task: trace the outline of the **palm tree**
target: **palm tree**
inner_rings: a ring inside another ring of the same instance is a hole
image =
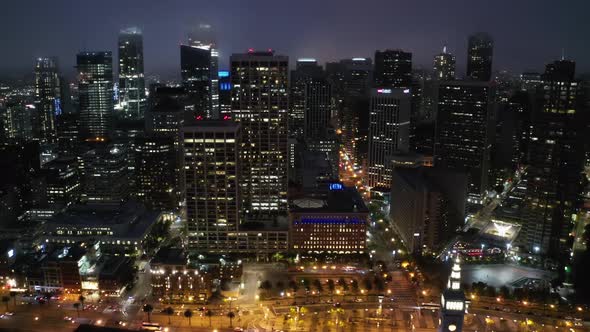
[[[83,312],[84,311],[84,307],[85,297],[82,295],[80,295],[78,299],[81,304],[82,308]]]
[[[73,304],[74,308],[76,309],[78,318],[80,317],[79,314],[80,303],[78,302],[77,302]]]
[[[143,311],[143,312],[147,313],[148,318],[148,322],[152,323],[151,322],[151,313],[153,310],[154,309],[152,305],[148,304],[145,304],[142,309]]]
[[[13,291],[12,290],[9,294],[12,299],[13,299],[13,303],[16,308],[16,300],[17,292]]]
[[[230,328],[234,327],[233,326],[233,318],[235,317],[235,313],[231,311],[229,312],[228,312],[227,316],[229,317],[230,321]]]
[[[171,322],[171,317],[174,313],[174,309],[173,308],[169,306],[170,307],[165,308],[164,312],[165,312],[166,315],[168,315],[168,323],[170,326]]]
[[[210,328],[212,325],[212,321],[211,323],[212,318],[214,315],[213,311],[210,309],[208,309],[205,313],[205,315],[209,318]]]
[[[328,282],[327,282],[331,297],[332,302],[333,300],[333,295],[335,288],[335,284],[333,280],[331,279],[329,279]]]
[[[193,315],[193,311],[190,309],[186,309],[184,312],[184,317],[188,318],[189,324],[190,327],[191,325],[191,319]]]
[[[8,308],[8,304],[10,300],[10,297],[8,296],[2,296],[2,302],[5,303],[6,307],[6,311],[10,310]]]

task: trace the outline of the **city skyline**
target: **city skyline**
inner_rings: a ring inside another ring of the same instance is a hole
[[[414,68],[432,68],[432,58],[446,45],[449,52],[457,56],[457,74],[465,74],[468,35],[481,31],[488,32],[494,39],[494,71],[505,69],[515,73],[531,70],[540,72],[545,64],[560,56],[564,49],[566,57],[577,61],[580,75],[590,71],[590,47],[577,41],[583,39],[583,26],[588,24],[581,16],[590,5],[580,1],[556,8],[529,1],[514,4],[502,1],[491,4],[478,4],[462,1],[440,4],[430,1],[418,4],[377,1],[373,7],[381,9],[358,14],[352,3],[323,2],[312,7],[300,3],[296,6],[287,5],[291,16],[300,18],[286,21],[272,16],[267,1],[259,1],[247,7],[237,2],[222,4],[193,3],[178,1],[165,5],[135,6],[134,2],[127,2],[114,13],[104,9],[115,8],[106,1],[98,6],[67,1],[56,4],[31,3],[23,0],[7,10],[7,19],[0,22],[0,34],[8,52],[0,55],[0,72],[20,72],[29,70],[36,57],[58,56],[63,72],[70,78],[74,72],[75,54],[81,51],[116,50],[118,30],[135,25],[144,31],[146,74],[157,74],[166,77],[178,77],[178,44],[187,43],[189,31],[201,23],[212,24],[220,50],[220,68],[227,67],[230,54],[242,52],[248,48],[263,49],[272,48],[294,60],[300,57],[315,57],[321,63],[354,56],[372,57],[377,49],[398,48],[413,53]],[[26,26],[15,30],[21,23],[12,19],[26,15],[45,27],[46,37],[37,38],[38,32]],[[93,12],[93,16],[79,15],[86,9]],[[404,14],[397,14],[402,7]],[[549,21],[553,24],[539,24]]]

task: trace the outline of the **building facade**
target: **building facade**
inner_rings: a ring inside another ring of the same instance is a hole
[[[340,183],[325,184],[330,188],[323,188],[304,197],[294,199],[289,213],[290,251],[305,254],[319,254],[323,253],[336,254],[363,254],[366,250],[366,235],[369,212],[360,195],[353,187],[345,187]]]
[[[82,52],[77,54],[78,88],[81,131],[81,135],[83,139],[98,140],[109,137],[112,129],[113,111],[114,110],[113,87],[112,54],[109,50],[102,52]]]
[[[402,152],[408,152],[409,148],[409,136],[410,118],[411,98],[409,89],[376,88],[372,91],[370,107],[369,144],[369,156],[366,176],[369,187],[375,187],[390,188],[391,184],[391,159],[394,154]]]
[[[240,220],[241,199],[240,190],[240,175],[243,170],[240,164],[241,126],[237,122],[222,120],[202,120],[183,128],[184,156],[184,164],[186,184],[187,226],[189,247],[200,251],[223,252],[236,246],[230,242],[227,234],[237,232]]]
[[[243,207],[248,220],[271,221],[278,215],[287,213],[288,159],[287,141],[288,137],[288,57],[277,55],[272,51],[258,52],[252,51],[245,54],[234,54],[230,57],[232,90],[232,119],[241,123],[243,135],[241,151]]]
[[[488,187],[488,172],[490,165],[490,153],[494,114],[494,101],[495,89],[489,82],[455,81],[440,82],[438,91],[437,116],[435,134],[435,165],[467,173],[469,178],[468,192],[472,202],[479,203]]]

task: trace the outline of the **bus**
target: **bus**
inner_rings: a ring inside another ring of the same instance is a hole
[[[155,323],[143,322],[140,330],[147,331],[162,331],[162,330],[161,326],[157,323]]]

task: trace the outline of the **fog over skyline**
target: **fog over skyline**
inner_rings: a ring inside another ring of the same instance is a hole
[[[542,71],[545,64],[559,58],[564,48],[567,58],[576,60],[578,74],[590,72],[590,45],[586,42],[590,24],[585,15],[590,11],[590,2],[582,0],[568,1],[567,5],[557,6],[550,0],[498,1],[478,1],[454,0],[442,2],[430,0],[408,1],[389,0],[353,1],[304,1],[279,3],[268,0],[240,1],[140,1],[136,0],[124,1],[106,0],[95,2],[85,2],[68,0],[45,2],[30,0],[24,0],[3,5],[0,23],[0,38],[2,45],[0,56],[0,72],[32,72],[34,58],[40,56],[58,56],[63,72],[70,74],[74,71],[75,55],[80,50],[111,50],[116,59],[117,37],[119,30],[130,26],[137,26],[143,30],[146,74],[179,75],[179,44],[186,40],[187,31],[200,23],[210,23],[216,31],[220,54],[220,68],[226,68],[230,53],[243,52],[249,48],[266,49],[271,48],[290,57],[291,65],[298,57],[315,57],[322,63],[355,56],[373,57],[376,49],[397,48],[413,52],[413,67],[431,69],[433,56],[441,51],[444,44],[456,56],[458,73],[464,73],[468,34],[480,31],[489,32],[495,39],[493,70],[506,70],[517,73],[527,70]]]

